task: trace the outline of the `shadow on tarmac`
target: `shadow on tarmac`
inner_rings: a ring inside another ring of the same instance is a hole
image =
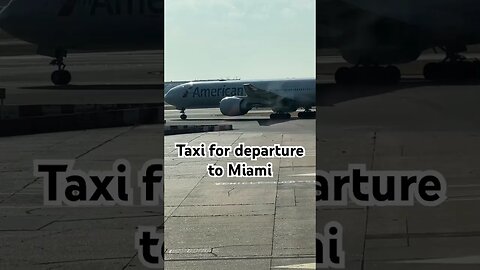
[[[370,85],[364,84],[342,85],[338,85],[334,83],[317,83],[316,89],[317,91],[316,100],[317,106],[332,106],[339,103],[356,99],[384,94],[392,92],[404,90],[412,88],[416,88],[419,90],[424,87],[447,85],[459,86],[472,85],[479,85],[480,81],[471,81],[461,82],[455,81],[433,82],[417,79],[403,79],[400,83],[392,85],[386,85],[374,84]]]
[[[259,118],[237,119],[231,119],[221,118],[217,119],[207,118],[198,118],[183,120],[177,119],[179,120],[170,120],[170,122],[175,122],[175,124],[183,123],[186,124],[190,124],[194,122],[204,121],[207,122],[212,121],[219,122],[217,121],[232,122],[251,122],[255,121],[259,123],[260,126],[270,126],[286,122],[299,120],[303,120],[305,119],[300,119],[296,117],[292,117],[291,119],[284,119],[272,120],[267,117],[263,118]],[[314,120],[316,119],[312,119],[310,120]]]

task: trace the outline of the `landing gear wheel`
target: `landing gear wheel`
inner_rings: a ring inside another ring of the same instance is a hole
[[[185,114],[183,114],[180,116],[181,120],[186,120],[187,119],[187,115]]]
[[[459,54],[467,50],[466,46],[461,45],[459,46],[451,46],[439,47],[446,53],[446,57],[442,62],[436,63],[428,63],[424,68],[423,74],[425,79],[433,81],[449,82],[453,82],[478,81],[480,78],[480,63],[478,60],[472,61],[468,61],[465,56]]]
[[[423,72],[424,78],[427,80],[436,80],[439,78],[440,72],[440,64],[438,63],[429,63],[425,65]]]
[[[287,120],[291,118],[291,115],[288,113],[273,113],[270,115],[270,119],[272,120],[287,119]]]
[[[69,71],[65,69],[66,66],[64,62],[64,59],[67,55],[67,51],[63,49],[60,48],[55,51],[55,59],[54,59],[49,63],[52,65],[57,66],[57,70],[52,73],[51,76],[51,80],[53,84],[60,86],[68,85],[71,81],[72,77]]]
[[[65,70],[55,70],[51,75],[51,80],[53,84],[60,86],[68,85],[71,81],[71,74],[69,71]]]
[[[316,119],[316,112],[314,111],[307,111],[303,112],[299,112],[298,114],[298,118],[303,119]]]
[[[345,84],[343,85],[351,84],[355,81],[355,77],[354,79],[355,74],[354,70],[350,68],[346,67],[342,67],[338,69],[335,74],[335,80],[337,84]]]
[[[399,68],[395,66],[387,66],[384,70],[386,76],[385,77],[387,83],[397,84],[400,81],[401,77],[401,73]]]

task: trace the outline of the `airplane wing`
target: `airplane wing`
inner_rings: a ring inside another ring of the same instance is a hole
[[[282,96],[267,90],[255,87],[253,84],[248,83],[243,85],[246,93],[250,103],[257,105],[270,106],[274,106],[277,104],[296,104],[295,100]]]
[[[255,87],[255,86],[249,83],[243,85],[244,87],[245,93],[246,93],[248,97],[255,99],[275,99],[279,97],[279,96],[269,91]]]

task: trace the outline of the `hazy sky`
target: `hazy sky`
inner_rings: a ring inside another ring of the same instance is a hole
[[[230,78],[253,79],[296,78],[315,77],[315,0],[165,0],[165,81]]]

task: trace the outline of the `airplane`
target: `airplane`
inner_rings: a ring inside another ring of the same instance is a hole
[[[64,60],[67,56],[67,52],[103,52],[163,49],[163,22],[164,0],[92,0],[88,1],[80,0],[10,0],[0,12],[0,28],[15,37],[36,45],[38,54],[54,57],[50,64],[58,68],[51,74],[51,81],[56,85],[68,85],[71,80],[71,74],[66,68]]]
[[[418,59],[422,52],[428,49],[439,48],[445,52],[445,59],[438,63],[429,63],[424,67],[423,74],[425,79],[434,81],[451,80],[480,80],[480,61],[468,61],[461,53],[467,51],[467,46],[480,43],[480,3],[476,0],[322,0],[318,0],[316,4],[317,20],[317,48],[337,48],[345,60],[355,66],[351,67],[340,67],[335,74],[336,82],[340,84],[350,84],[360,82],[376,82],[397,83],[401,77],[400,70],[395,65],[414,61]]]
[[[167,92],[164,97],[165,102],[174,106],[181,111],[181,119],[186,121],[187,117],[184,111],[188,108],[219,108],[222,114],[228,116],[239,116],[248,113],[252,108],[261,107],[271,107],[274,113],[270,115],[270,119],[288,119],[291,117],[290,113],[295,111],[299,108],[303,108],[305,111],[297,113],[299,118],[308,119],[315,119],[315,112],[310,110],[315,106],[316,100],[316,84],[314,79],[285,79],[283,80],[233,80],[203,81],[191,82],[179,85],[174,87]]]

